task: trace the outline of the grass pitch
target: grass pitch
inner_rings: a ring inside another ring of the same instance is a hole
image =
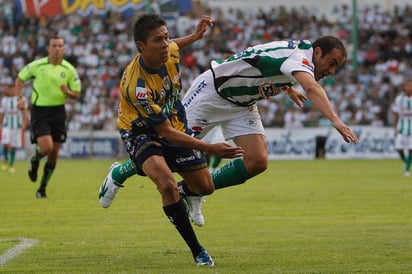
[[[106,160],[60,160],[48,188],[48,199],[36,199],[34,195],[38,185],[30,182],[27,176],[27,162],[16,162],[16,173],[0,172],[0,273],[237,273],[412,273],[412,178],[404,178],[401,171],[402,167],[400,160],[323,160],[301,161],[272,161],[267,171],[242,185],[216,191],[204,204],[205,226],[201,228],[195,227],[199,240],[213,257],[216,264],[213,268],[196,266],[186,245],[163,214],[160,197],[153,184],[146,178],[136,176],[128,181],[125,188],[121,189],[111,208],[101,209],[97,197],[98,188],[112,161]],[[34,241],[30,247],[26,241]]]

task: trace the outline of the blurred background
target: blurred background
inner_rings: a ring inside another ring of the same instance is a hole
[[[48,34],[57,33],[66,39],[66,58],[76,66],[82,80],[82,98],[78,101],[71,101],[67,104],[69,139],[62,151],[62,157],[87,157],[92,156],[121,157],[124,149],[119,145],[116,127],[116,115],[119,92],[118,81],[125,66],[137,52],[132,35],[133,22],[141,13],[152,12],[160,14],[166,19],[171,38],[183,36],[192,32],[202,14],[211,15],[215,20],[213,28],[207,32],[204,38],[182,52],[181,67],[183,86],[187,88],[195,77],[208,68],[211,59],[220,59],[227,50],[235,52],[255,44],[284,39],[307,39],[312,41],[323,35],[333,35],[341,38],[348,50],[348,60],[337,74],[321,81],[336,111],[344,122],[355,127],[366,145],[342,149],[332,142],[331,126],[309,102],[300,110],[285,96],[279,96],[259,102],[259,109],[268,134],[269,149],[274,147],[270,154],[274,158],[279,155],[278,144],[289,144],[293,149],[281,152],[294,157],[313,157],[316,145],[316,135],[330,137],[326,143],[327,155],[333,155],[333,146],[342,155],[342,150],[354,152],[344,157],[396,157],[393,146],[393,119],[390,106],[394,98],[401,90],[405,79],[412,77],[412,6],[409,1],[381,0],[356,1],[314,0],[277,1],[263,0],[216,0],[200,1],[190,0],[170,1],[164,0],[138,1],[107,0],[95,1],[71,0],[0,0],[0,97],[5,86],[14,83],[17,73],[26,63],[46,55],[46,45]],[[28,82],[24,91],[27,96],[31,96],[31,87]],[[26,157],[23,150],[19,157]],[[299,142],[310,148],[302,148]],[[294,153],[297,148],[301,153]]]

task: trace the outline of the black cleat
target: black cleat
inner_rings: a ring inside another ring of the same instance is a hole
[[[38,189],[35,195],[37,199],[38,198],[47,198],[46,192],[45,189]]]
[[[35,160],[33,156],[30,162],[30,166],[28,172],[29,177],[32,182],[36,182],[37,178],[37,174],[39,165],[39,160]]]

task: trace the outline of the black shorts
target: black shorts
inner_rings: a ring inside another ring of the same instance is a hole
[[[163,156],[170,169],[174,172],[194,171],[207,167],[207,162],[203,152],[193,149],[187,148],[172,144],[161,138],[154,137],[147,133],[141,132],[135,132],[121,129],[120,132],[122,140],[129,155],[131,160],[134,162],[137,174],[145,176],[145,174],[142,169],[142,164],[151,156],[156,155]]]
[[[47,135],[51,135],[54,142],[65,143],[67,135],[66,120],[66,113],[64,105],[61,106],[46,107],[32,106],[31,113],[30,133],[31,143],[37,143],[37,138],[43,136]]]

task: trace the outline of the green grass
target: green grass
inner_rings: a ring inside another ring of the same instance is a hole
[[[193,262],[189,250],[162,212],[160,196],[153,185],[147,178],[135,177],[127,182],[126,188],[121,190],[113,205],[108,209],[100,208],[97,197],[97,190],[112,161],[106,160],[60,160],[48,188],[48,199],[35,199],[34,194],[38,185],[30,182],[26,175],[27,162],[17,162],[15,174],[0,172],[0,256],[19,243],[19,238],[36,239],[36,244],[0,267],[0,273],[249,273],[412,273],[412,178],[404,178],[401,173],[402,163],[398,160],[346,160],[272,161],[267,171],[243,185],[219,190],[207,198],[204,208],[206,224],[203,228],[195,228],[199,239],[214,258],[216,265],[212,268],[196,267]]]

